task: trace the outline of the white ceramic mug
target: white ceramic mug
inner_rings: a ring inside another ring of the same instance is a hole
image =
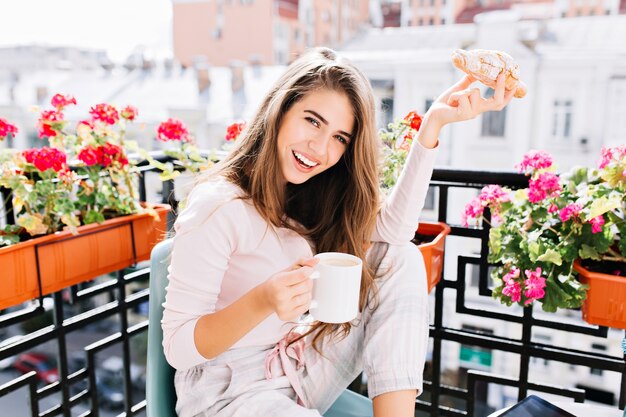
[[[310,277],[314,280],[312,300],[310,308],[310,313],[315,320],[328,323],[343,323],[353,320],[357,316],[359,309],[359,301],[362,267],[362,259],[349,254],[334,252],[327,252],[314,255],[319,261]]]

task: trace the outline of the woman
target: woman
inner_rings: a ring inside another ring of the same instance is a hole
[[[422,256],[411,242],[431,176],[440,129],[446,124],[472,118],[485,111],[502,109],[511,99],[515,88],[505,93],[503,76],[491,100],[482,98],[478,89],[467,89],[474,80],[467,76],[439,97],[425,116],[401,177],[389,198],[380,206],[378,183],[378,140],[375,124],[375,103],[368,79],[357,69],[327,48],[315,48],[294,62],[273,87],[231,154],[195,187],[176,222],[170,276],[163,321],[165,356],[176,371],[177,411],[180,416],[320,416],[359,373],[365,370],[376,417],[413,415],[415,396],[422,388],[422,374],[428,335],[428,312],[425,274]],[[359,316],[352,322],[339,325],[313,322],[303,336],[293,332],[296,320],[309,310],[312,286],[310,277],[316,262],[312,254],[333,251],[350,253],[364,259]]]

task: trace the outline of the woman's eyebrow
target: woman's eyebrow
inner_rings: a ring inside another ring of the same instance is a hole
[[[320,114],[313,110],[304,110],[305,113],[309,113],[320,119],[320,121],[326,125],[328,125],[328,121],[322,116]],[[352,138],[352,134],[346,132],[342,130],[341,130],[338,132],[349,138]]]

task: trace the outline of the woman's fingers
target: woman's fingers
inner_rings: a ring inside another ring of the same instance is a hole
[[[437,100],[438,101],[444,103],[449,103],[449,99],[451,95],[457,92],[467,89],[470,85],[476,81],[472,76],[467,75],[458,81],[445,91]]]
[[[496,87],[493,94],[492,99],[493,104],[496,108],[504,103],[505,87],[505,76],[501,73],[497,78],[496,83]]]
[[[471,100],[470,102],[470,97],[475,97],[475,93],[469,92],[468,93],[459,97],[457,103],[457,111],[462,119],[467,119],[473,117],[471,116],[474,112]]]

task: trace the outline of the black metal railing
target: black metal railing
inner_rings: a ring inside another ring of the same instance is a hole
[[[591,399],[584,388],[576,387],[576,381],[560,386],[553,385],[552,379],[538,380],[531,375],[532,361],[543,360],[620,374],[619,407],[623,409],[626,401],[626,374],[625,357],[612,355],[535,340],[533,330],[542,329],[574,335],[584,335],[605,343],[610,333],[606,327],[589,326],[575,319],[564,323],[562,315],[537,315],[532,306],[517,310],[504,307],[486,308],[477,307],[467,300],[491,299],[487,257],[488,225],[481,228],[465,228],[454,224],[454,214],[448,211],[460,199],[453,194],[460,190],[477,189],[492,183],[514,187],[525,187],[528,179],[519,173],[483,172],[437,169],[433,175],[432,186],[436,191],[436,218],[452,225],[451,236],[477,241],[480,249],[478,254],[463,253],[450,263],[451,254],[447,253],[446,263],[457,267],[444,269],[443,278],[434,292],[434,314],[431,321],[432,356],[428,362],[424,392],[416,401],[416,416],[484,416],[492,410],[487,404],[488,386],[513,387],[517,392],[517,400],[526,397],[529,392],[539,391],[581,402]],[[73,416],[144,415],[146,404],[141,375],[133,375],[133,364],[142,365],[145,358],[140,352],[146,344],[147,316],[135,313],[141,311],[148,299],[148,268],[138,267],[71,287],[44,299],[33,300],[31,305],[0,313],[0,342],[28,328],[28,332],[18,341],[0,348],[0,361],[33,350],[50,350],[58,363],[59,381],[41,383],[35,371],[20,376],[6,371],[0,373],[4,378],[0,383],[0,410],[14,406],[16,396],[23,409],[16,416]],[[444,358],[447,346],[466,346],[515,356],[517,368],[506,375],[484,370],[484,366],[464,369],[450,377]],[[445,312],[460,316],[491,320],[506,327],[513,325],[521,327],[518,337],[451,325],[445,322]],[[116,376],[123,388],[118,390],[117,401],[107,397],[102,384],[101,365],[104,359],[114,354],[121,357],[123,365]],[[468,265],[477,268],[478,284],[471,297],[466,282]],[[160,200],[177,206],[173,197],[173,181],[163,183]],[[145,179],[149,172],[144,171],[140,180],[140,192],[143,198],[150,198]],[[367,390],[360,377],[350,388],[363,392]]]

